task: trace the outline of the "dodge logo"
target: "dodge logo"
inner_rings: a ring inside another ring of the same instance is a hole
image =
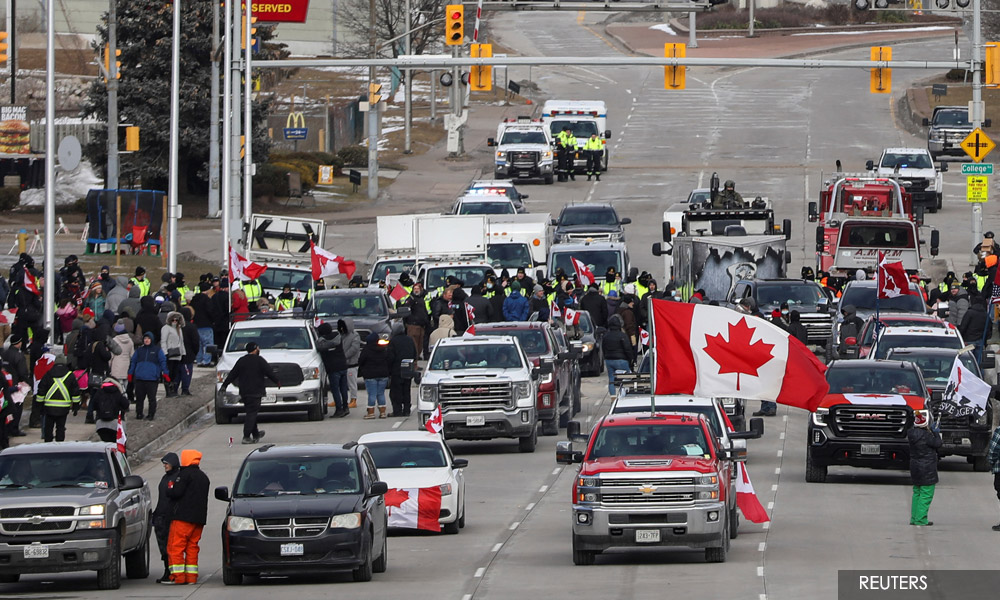
[[[880,413],[855,413],[855,420],[882,421],[887,420],[887,415]]]
[[[461,391],[462,394],[473,394],[486,393],[489,389],[485,387],[469,387],[467,388],[462,388]]]

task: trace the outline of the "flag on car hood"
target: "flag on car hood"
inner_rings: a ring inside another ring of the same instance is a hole
[[[388,528],[406,528],[440,532],[441,491],[439,487],[424,488],[389,489],[384,497],[388,515]]]

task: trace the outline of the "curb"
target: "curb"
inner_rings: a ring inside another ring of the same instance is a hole
[[[149,460],[162,451],[172,442],[191,429],[198,428],[209,421],[208,417],[214,414],[213,405],[215,400],[209,400],[202,406],[196,409],[166,431],[139,448],[129,452],[128,457],[130,465],[136,466]]]
[[[833,33],[849,31],[866,32],[882,32],[891,33],[899,29],[914,29],[918,28],[948,26],[957,29],[961,27],[961,22],[945,21],[928,21],[917,24],[911,23],[890,23],[867,25],[854,25],[819,27],[754,28],[755,37],[772,37],[800,33]],[[697,29],[698,38],[716,38],[748,33],[749,29]],[[674,29],[685,34],[689,33],[689,28],[676,18],[671,18],[667,23]]]

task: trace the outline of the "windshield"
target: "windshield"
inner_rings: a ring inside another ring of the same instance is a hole
[[[495,329],[488,328],[482,330],[482,335],[508,335],[518,339],[525,354],[531,357],[535,357],[547,353],[548,349],[547,337],[544,331],[540,329],[507,329],[509,328]]]
[[[571,129],[573,134],[577,139],[580,144],[594,134],[601,135],[598,130],[596,121],[590,120],[577,121],[563,120],[554,120],[550,122],[550,133],[554,138],[567,127]]]
[[[111,466],[104,452],[82,452],[70,453],[57,453],[23,454],[0,456],[0,489],[72,487],[107,488],[114,485]]]
[[[709,446],[701,426],[694,423],[688,425],[672,424],[660,424],[602,427],[595,438],[588,459],[607,457],[676,455],[683,456],[710,456]]]
[[[549,145],[543,131],[508,131],[504,133],[500,143],[502,145],[524,144],[545,145]]]
[[[845,247],[894,248],[916,248],[912,226],[907,225],[870,225],[858,223],[846,223],[840,231],[840,246]]]
[[[947,383],[950,377],[956,355],[943,355],[939,354],[927,355],[922,355],[916,352],[905,351],[900,353],[892,352],[888,353],[892,360],[903,360],[912,362],[920,368],[926,383],[931,384],[940,384]],[[970,352],[958,354],[963,366],[978,376],[980,372],[975,362],[974,355]]]
[[[460,204],[458,214],[463,215],[503,214],[515,214],[516,212],[510,201],[500,202],[495,201],[491,202],[463,201]]]
[[[388,273],[401,274],[404,272],[408,272],[412,273],[415,265],[415,259],[402,259],[404,260],[386,261],[379,261],[373,268],[371,279],[372,282],[378,282],[386,280]]]
[[[608,267],[614,267],[616,273],[621,273],[623,269],[622,262],[622,253],[615,250],[580,250],[571,252],[553,253],[549,266],[549,272],[555,272],[560,268],[567,273],[574,273],[575,271],[571,258],[575,258],[583,262],[598,279],[602,279],[607,271]]]
[[[281,289],[286,285],[290,285],[293,291],[305,292],[311,289],[312,284],[310,272],[306,271],[282,268],[268,267],[266,271],[258,277],[258,281],[264,289]]]
[[[919,379],[915,370],[895,367],[888,368],[882,367],[878,368],[862,366],[839,366],[835,364],[827,370],[827,378],[831,394],[901,394],[924,395],[924,391]]]
[[[778,284],[772,285],[763,283],[758,286],[758,306],[773,305],[779,305],[783,302],[787,302],[790,309],[795,309],[795,305],[816,305],[820,299],[826,298],[825,294],[818,285],[786,284]]]
[[[308,350],[313,347],[307,329],[303,326],[298,327],[249,327],[233,329],[230,335],[226,348],[226,352],[244,352],[247,342],[255,342],[259,346],[261,351],[270,350]]]
[[[711,194],[710,190],[705,190],[697,191],[691,191],[687,200],[688,203],[703,203],[711,198]]]
[[[925,319],[919,320],[894,317],[888,319],[884,317],[880,319],[881,327],[892,326],[914,326],[928,328],[944,328],[944,322],[929,321]],[[875,330],[873,319],[866,322],[863,331],[863,336],[861,342],[863,346],[871,346],[874,336]]]
[[[388,309],[385,302],[380,294],[333,294],[329,295],[316,295],[316,316],[323,317],[342,317],[346,316],[357,317],[388,317]]]
[[[866,286],[848,285],[839,304],[841,307],[852,305],[861,310],[874,310],[876,302],[876,286]],[[915,285],[911,283],[911,290],[914,290],[914,294],[879,300],[880,310],[902,312],[926,313],[926,309],[921,296]]]
[[[971,127],[968,117],[968,110],[939,110],[934,115],[934,119],[933,124],[937,126],[948,126]]]
[[[429,365],[429,370],[447,370],[452,369],[475,368],[505,369],[510,368],[517,369],[523,366],[519,355],[515,346],[511,344],[462,344],[436,347]]]
[[[883,168],[894,169],[895,167],[917,169],[930,169],[934,167],[929,155],[924,153],[908,154],[887,153],[883,157],[880,166]]]
[[[378,469],[415,468],[438,468],[448,466],[443,448],[440,443],[432,442],[406,441],[394,441],[390,442],[364,442],[368,449]]]
[[[355,494],[360,492],[360,478],[356,460],[352,457],[277,457],[279,458],[256,459],[245,461],[237,480],[235,496],[274,496],[292,494]]]
[[[534,267],[533,262],[529,248],[526,243],[500,243],[498,244],[489,244],[487,250],[488,259],[495,269],[512,268],[514,269],[522,267],[529,269]]]
[[[582,333],[595,333],[595,328],[590,313],[585,310],[579,310],[578,312],[579,320],[576,326]]]
[[[448,267],[436,267],[428,269],[425,278],[425,289],[429,290],[433,290],[446,285],[446,281],[449,276],[460,282],[463,287],[469,287],[474,286],[483,282],[488,274],[493,273],[492,268],[477,266],[450,266]]]
[[[721,436],[720,425],[718,422],[715,406],[695,405],[689,406],[685,405],[673,406],[658,404],[656,406],[656,411],[660,413],[671,413],[675,412],[692,413],[703,415],[708,423],[714,435]],[[649,403],[631,405],[627,405],[615,404],[612,414],[637,413],[649,413],[650,409]]]
[[[610,226],[617,226],[619,221],[615,212],[612,208],[603,208],[565,209],[560,217],[559,226],[593,225]]]
[[[937,336],[906,334],[900,335],[883,335],[879,340],[873,356],[879,359],[886,358],[890,349],[899,347],[928,348],[946,348],[960,349],[964,346],[958,336]]]

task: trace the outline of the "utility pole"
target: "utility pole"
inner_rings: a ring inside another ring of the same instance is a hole
[[[209,170],[208,215],[211,219],[220,216],[219,135],[219,95],[220,59],[219,55],[220,37],[220,6],[218,2],[213,2],[212,42],[211,69],[211,86]]]
[[[972,86],[972,100],[970,114],[970,122],[974,129],[981,127],[984,119],[984,104],[982,98],[983,49],[981,27],[981,0],[973,0],[973,22],[972,27],[973,31],[971,64],[973,81]],[[983,237],[982,232],[983,227],[982,204],[978,202],[972,202],[972,246],[982,241]],[[977,257],[974,256],[970,264],[975,265]]]
[[[16,104],[16,78],[17,74],[16,61],[16,0],[7,0],[6,30],[8,33],[8,61],[10,69],[10,105]]]
[[[696,12],[689,12],[689,39],[688,48],[697,48],[696,27]]]
[[[118,125],[117,88],[118,88],[116,50],[117,46],[116,31],[117,25],[116,4],[117,0],[109,0],[107,61],[108,65],[106,76],[107,76],[107,178],[106,189],[118,190],[119,185]],[[120,225],[116,223],[116,228]]]
[[[177,271],[177,230],[179,206],[179,117],[180,57],[180,44],[182,0],[173,0],[172,46],[170,104],[169,160],[168,209],[168,272],[173,273]],[[115,61],[112,55],[111,62]]]
[[[243,128],[245,132],[243,174],[243,207],[244,221],[249,227],[250,217],[252,210],[252,179],[254,168],[252,157],[252,142],[253,130],[252,107],[252,49],[253,45],[252,34],[253,25],[252,8],[252,2],[244,2],[245,10],[245,28],[243,33],[246,41],[245,45],[244,60],[244,123]]]
[[[404,93],[404,131],[405,135],[404,144],[404,154],[411,154],[412,104],[412,77],[413,71],[409,69],[404,69],[405,84]],[[404,23],[406,34],[404,40],[404,53],[408,55],[412,54],[412,37],[411,26],[412,22],[411,7],[411,0],[406,0],[405,5],[405,19]]]
[[[56,154],[55,131],[55,9],[55,0],[46,0],[46,56],[45,141],[46,158],[45,163],[44,252],[44,272],[45,284],[43,290],[44,322],[49,332],[50,340],[54,339],[55,275],[54,237],[55,233],[55,164]]]
[[[378,103],[369,102],[368,121],[368,185],[367,195],[370,201],[377,199],[379,191],[378,178],[378,155],[377,151],[378,137]],[[375,0],[369,0],[369,47],[371,60],[376,58],[376,19]],[[376,82],[376,68],[372,65],[369,69],[369,86],[368,90],[369,100],[371,99],[371,85]]]
[[[755,19],[755,0],[747,0],[749,5],[749,18],[748,33],[747,37],[753,38],[755,35],[754,23]]]
[[[232,186],[232,155],[233,151],[232,126],[232,71],[231,67],[233,47],[233,25],[234,13],[233,2],[225,2],[223,53],[223,108],[222,112],[223,124],[222,138],[221,185],[221,207],[222,235],[221,254],[223,263],[228,265],[229,251],[232,234],[231,224],[232,212],[231,190]],[[231,285],[239,282],[233,281],[230,273]]]
[[[239,84],[242,76],[242,60],[240,56],[239,41],[241,36],[240,7],[236,5],[232,17],[232,28],[227,35],[232,38],[231,53],[229,61],[231,94],[230,114],[231,128],[231,154],[225,158],[230,164],[230,196],[228,200],[231,204],[232,214],[232,225],[237,231],[231,231],[231,235],[239,240],[243,239],[243,224],[249,222],[249,215],[242,215],[240,209],[242,196],[241,192],[242,180],[241,172],[242,96],[242,89]]]

